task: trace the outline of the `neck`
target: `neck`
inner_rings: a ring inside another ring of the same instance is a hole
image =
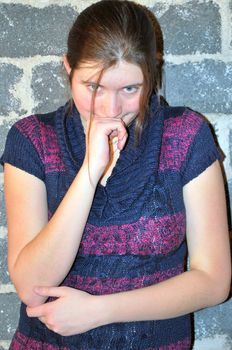
[[[86,133],[86,119],[80,115],[81,122],[84,130],[84,133]]]

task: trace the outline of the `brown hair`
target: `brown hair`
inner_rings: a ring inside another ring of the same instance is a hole
[[[154,26],[151,19],[153,15],[149,16],[149,10],[131,1],[124,0],[103,0],[93,4],[87,8],[78,16],[71,29],[68,38],[68,44],[67,59],[71,68],[70,79],[71,82],[74,70],[78,68],[81,64],[90,61],[99,62],[101,69],[101,73],[121,60],[138,65],[142,71],[144,79],[144,84],[140,102],[140,112],[136,120],[136,138],[139,140],[149,104],[149,99],[153,91],[157,93],[158,87],[158,83],[156,55],[156,43]]]

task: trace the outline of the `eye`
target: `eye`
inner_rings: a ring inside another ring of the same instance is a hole
[[[92,82],[87,84],[88,89],[92,92],[97,91],[99,91],[100,87],[98,84]]]
[[[134,85],[130,86],[127,86],[123,88],[124,91],[129,94],[132,94],[138,91],[139,87],[137,86],[132,86]]]

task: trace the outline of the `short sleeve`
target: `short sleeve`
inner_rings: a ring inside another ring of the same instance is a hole
[[[20,125],[20,121],[12,126],[8,133],[5,145],[4,151],[0,159],[0,163],[4,166],[4,163],[8,163],[37,177],[43,181],[44,179],[44,167],[41,159],[37,151],[35,146],[27,135],[21,131],[18,125]]]
[[[213,135],[207,122],[203,119],[202,124],[194,137],[190,146],[187,153],[186,158],[181,170],[182,180],[182,184],[183,186],[193,179],[199,175],[208,167],[217,160],[221,160],[222,156],[214,140]]]

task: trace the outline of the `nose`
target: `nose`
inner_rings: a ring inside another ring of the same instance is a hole
[[[117,93],[113,92],[114,93],[110,93],[106,94],[106,95],[103,102],[103,110],[104,116],[112,118],[115,118],[120,117],[120,116],[122,112],[122,106],[120,97]]]

